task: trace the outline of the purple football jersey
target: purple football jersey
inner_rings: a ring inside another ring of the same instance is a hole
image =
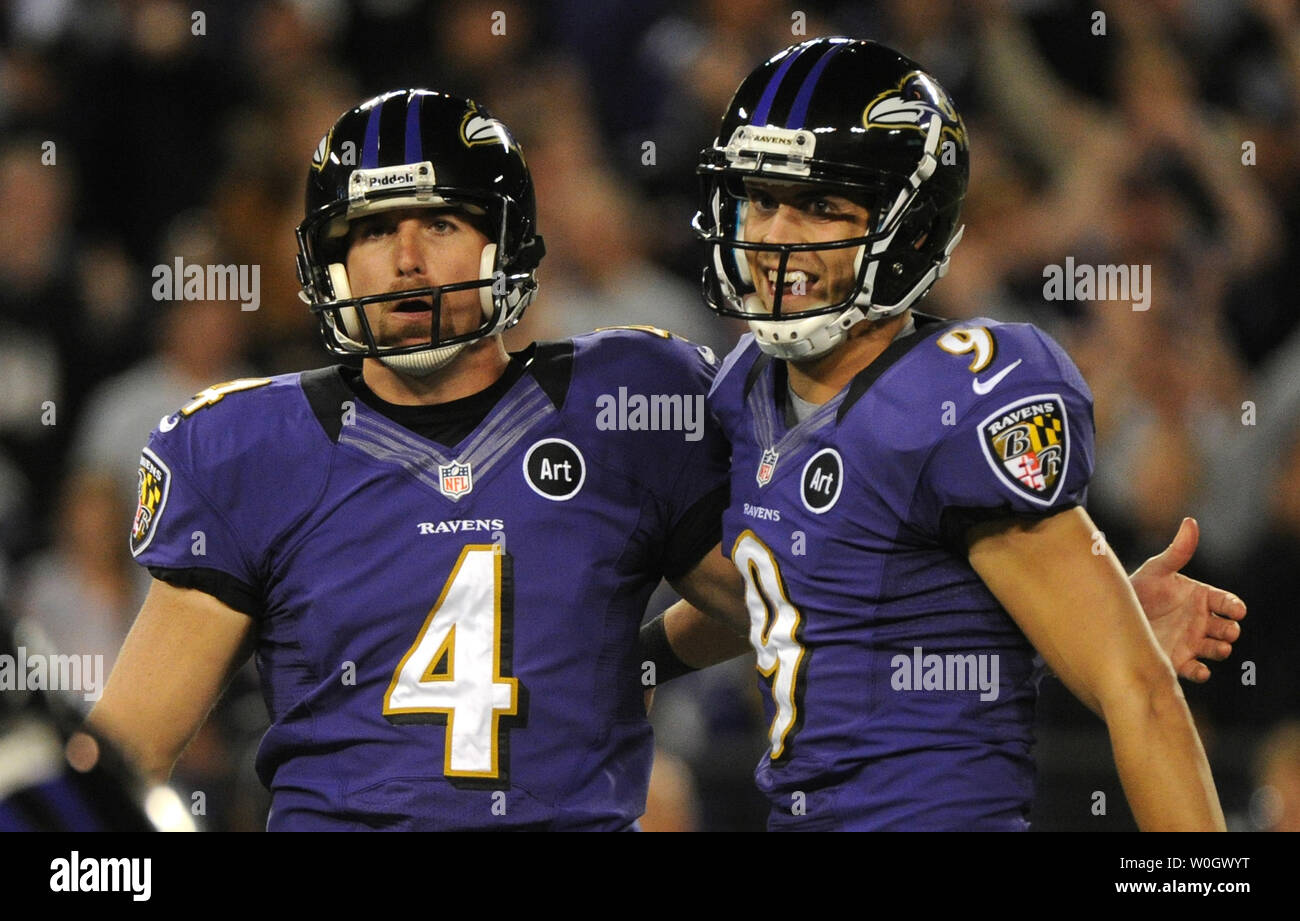
[[[743,575],[769,722],[769,748],[755,775],[771,803],[769,827],[776,829],[1024,829],[1033,793],[1032,724],[1040,667],[1033,649],[966,560],[962,536],[970,523],[1010,515],[1043,516],[1083,503],[1092,468],[1093,434],[1090,392],[1061,348],[1033,326],[980,319],[955,323],[917,314],[917,331],[898,339],[839,394],[796,425],[786,414],[786,365],[762,355],[750,336],[737,345],[716,378],[709,402],[732,445],[731,505],[724,517],[723,545]]]
[[[619,829],[631,826],[644,809],[653,747],[634,644],[648,597],[661,577],[687,572],[716,542],[726,488],[726,455],[703,402],[714,373],[712,352],[666,334],[612,330],[530,348],[526,368],[472,431],[452,447],[423,438],[357,399],[338,368],[216,386],[161,424],[145,448],[132,546],[139,562],[169,583],[200,588],[255,617],[257,663],[271,722],[257,755],[257,773],[273,793],[269,829]]]

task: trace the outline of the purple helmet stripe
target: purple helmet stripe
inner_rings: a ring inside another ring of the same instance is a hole
[[[808,47],[804,47],[794,54],[788,56],[766,86],[750,121],[754,125],[761,126],[766,124],[770,110],[781,83],[794,62],[806,51]]]
[[[834,44],[815,64],[804,80],[799,90],[787,120],[786,127],[790,129],[799,129],[803,127],[811,97],[820,78],[829,61],[845,45],[841,44]]]
[[[362,157],[361,168],[372,169],[379,166],[379,139],[380,119],[384,103],[380,102],[372,107],[367,122]]]
[[[405,132],[405,163],[417,163],[423,160],[420,124],[420,113],[421,95],[412,93],[408,98]]]

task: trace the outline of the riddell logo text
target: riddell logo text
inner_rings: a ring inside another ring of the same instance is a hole
[[[414,184],[416,180],[415,173],[410,171],[400,174],[390,174],[368,177],[368,184],[369,188],[379,187],[402,184]]]

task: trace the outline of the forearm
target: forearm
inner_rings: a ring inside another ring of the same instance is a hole
[[[1138,689],[1102,704],[1116,764],[1128,802],[1141,831],[1225,830],[1225,822],[1207,759],[1173,670],[1147,690]]]
[[[705,667],[736,657],[748,650],[749,615],[746,608],[744,588],[737,569],[722,552],[720,545],[716,545],[691,571],[671,580],[671,584],[684,600],[670,607],[660,619],[665,635],[655,637],[647,631],[651,624],[642,630],[642,647],[657,648],[662,657],[678,660],[670,664],[670,671],[676,673]]]
[[[87,719],[85,730],[95,737],[110,742],[118,748],[134,768],[151,781],[162,784],[168,780],[183,748],[183,744],[174,750],[158,744],[159,739],[135,730],[132,720],[120,717],[121,711],[111,705],[107,708],[97,705]]]
[[[110,740],[121,749],[141,773],[153,780],[163,782],[169,778],[176,762],[206,717],[208,708],[188,706],[188,689],[173,686],[165,674],[167,664],[143,643],[128,636],[102,696],[87,718],[87,729],[93,734]],[[212,700],[220,693],[218,688],[212,691]]]
[[[686,601],[681,601],[641,627],[638,637],[636,655],[640,670],[642,683],[652,688],[682,675],[735,657],[748,650],[748,641],[727,624],[703,613]]]
[[[114,742],[146,776],[165,781],[183,750],[201,726],[234,670],[249,654],[252,620],[200,591],[175,588],[156,580],[119,654],[101,698],[87,719],[87,729]]]
[[[704,668],[736,657],[750,650],[749,640],[745,634],[737,632],[732,626],[705,614],[686,601],[680,601],[665,611],[665,627],[669,643],[674,653],[684,662],[693,668]]]

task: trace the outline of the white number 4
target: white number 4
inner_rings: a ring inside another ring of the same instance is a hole
[[[446,722],[444,772],[447,777],[494,778],[500,777],[501,717],[516,714],[520,695],[517,679],[501,675],[502,615],[502,565],[509,565],[510,558],[493,545],[468,545],[464,549],[414,642],[398,664],[383,701],[383,715],[392,722]]]

